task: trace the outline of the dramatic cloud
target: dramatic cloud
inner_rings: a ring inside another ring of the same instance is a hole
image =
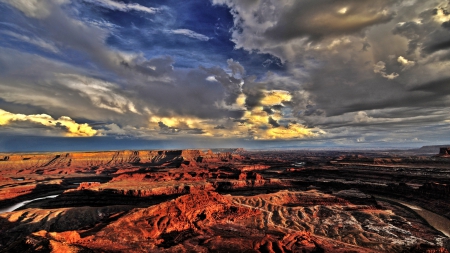
[[[427,120],[419,118],[423,110],[432,110],[434,115],[443,113],[446,106],[446,92],[434,93],[419,92],[437,89],[433,82],[440,83],[449,76],[441,70],[448,65],[447,43],[450,39],[446,24],[449,19],[447,3],[440,1],[340,1],[255,1],[247,2],[228,0],[218,0],[213,3],[230,7],[234,18],[235,29],[232,35],[233,40],[238,48],[272,54],[284,60],[290,75],[284,79],[284,87],[292,96],[293,116],[304,121],[306,125],[330,129],[329,122],[339,119],[341,126],[354,127],[363,122],[345,116],[363,110],[372,112],[377,109],[382,114],[387,114],[395,108],[396,114],[388,116],[394,118],[379,117],[385,124],[385,130],[377,129],[379,135],[402,124],[414,121],[422,125],[428,124]],[[260,87],[249,92],[249,105],[256,105],[255,101],[261,101],[262,91],[268,87],[274,89],[278,83],[270,82],[269,86]],[[346,130],[336,128],[328,132],[327,138],[332,138],[332,132],[341,132],[344,137]],[[355,129],[355,134],[367,134],[360,129]],[[439,123],[444,117],[437,117],[435,123]],[[266,112],[271,112],[271,108],[266,108]],[[296,81],[296,85],[287,85]]]
[[[14,121],[28,121],[37,123],[41,124],[45,126],[52,126],[63,127],[67,130],[66,136],[73,137],[86,137],[93,136],[98,132],[86,123],[82,124],[77,123],[69,117],[63,116],[56,120],[49,115],[43,114],[34,115],[14,114],[0,109],[0,126],[7,125]]]
[[[163,140],[217,141],[234,140],[276,140],[319,145],[382,145],[432,143],[450,134],[448,104],[450,93],[448,86],[450,78],[450,27],[449,2],[440,0],[419,1],[415,0],[253,0],[249,1],[223,0],[185,1],[181,2],[161,1],[154,2],[105,0],[0,0],[0,108],[2,115],[0,135],[24,134],[52,136],[95,136],[103,138]]]
[[[399,76],[398,74],[393,72],[394,73],[388,74],[386,72],[386,63],[382,62],[384,61],[380,61],[374,65],[374,73],[378,73],[385,78],[389,79],[390,80],[397,78]]]
[[[88,97],[95,106],[106,109],[114,111],[118,113],[122,114],[126,112],[139,113],[136,109],[134,104],[125,97],[118,94],[119,87],[111,83],[106,82],[87,77],[75,75],[70,75],[60,74],[62,75],[57,75],[57,79],[69,88],[78,91],[83,96]]]
[[[336,37],[344,35],[358,33],[371,26],[388,22],[392,19],[394,14],[389,8],[396,2],[392,0],[349,0],[341,1],[323,0],[285,1],[268,0],[254,1],[213,0],[214,4],[226,5],[232,9],[235,24],[237,29],[233,32],[233,38],[236,46],[251,50],[257,49],[266,52],[276,52],[277,56],[294,53],[290,43],[294,40],[299,39],[304,41],[316,41],[328,37]],[[295,44],[300,43],[296,40]]]

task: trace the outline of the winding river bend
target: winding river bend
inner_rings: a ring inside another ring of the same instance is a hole
[[[393,202],[395,202],[399,204],[407,207],[412,210],[429,223],[432,227],[446,235],[446,236],[450,238],[450,220],[447,218],[422,208],[413,204],[409,203],[399,200],[381,196],[374,195],[375,198],[381,200],[387,200]]]
[[[25,205],[34,201],[46,199],[53,198],[55,198],[60,195],[51,195],[43,197],[42,197],[29,200],[24,201],[10,206],[8,207],[4,207],[0,208],[0,214],[2,213],[9,212],[13,211]]]

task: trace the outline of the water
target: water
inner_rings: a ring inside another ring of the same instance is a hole
[[[24,201],[13,205],[8,207],[2,208],[0,208],[0,215],[1,213],[10,212],[16,210],[21,207],[25,205],[34,201],[46,199],[53,198],[55,198],[60,195],[50,195],[48,196],[42,197],[29,200]]]
[[[432,212],[422,208],[413,204],[398,200],[385,197],[381,197],[375,196],[376,198],[389,200],[390,201],[396,202],[411,209],[412,210],[424,219],[433,227],[444,234],[448,237],[450,237],[450,220],[445,217]]]

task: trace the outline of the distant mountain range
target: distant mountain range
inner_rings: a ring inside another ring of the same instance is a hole
[[[412,149],[411,151],[423,153],[438,154],[440,149],[440,148],[445,147],[450,147],[450,144],[446,144],[448,145],[436,145],[422,146],[421,148],[417,149]]]

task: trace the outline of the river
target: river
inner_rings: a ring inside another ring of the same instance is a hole
[[[445,217],[432,212],[428,210],[422,208],[416,205],[399,200],[381,196],[377,196],[375,195],[374,197],[381,200],[385,199],[386,200],[398,203],[402,205],[407,207],[412,210],[429,223],[432,227],[446,235],[448,237],[450,237],[450,221],[449,219]]]
[[[7,207],[1,207],[0,210],[0,215],[1,213],[10,212],[16,210],[21,207],[25,205],[34,201],[46,199],[53,198],[55,198],[60,195],[50,195],[48,196],[42,197],[29,200],[23,201]]]

